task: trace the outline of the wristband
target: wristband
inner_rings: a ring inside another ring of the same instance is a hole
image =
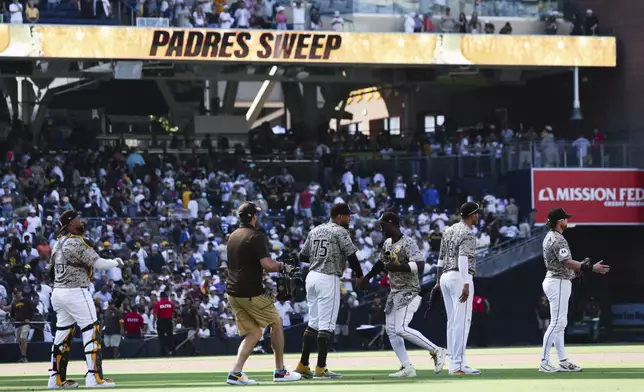
[[[581,272],[592,272],[593,268],[593,264],[590,262],[584,262],[582,263],[580,268]]]

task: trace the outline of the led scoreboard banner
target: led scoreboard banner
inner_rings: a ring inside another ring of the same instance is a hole
[[[470,34],[466,35],[452,34],[358,33],[258,30],[188,29],[164,29],[136,27],[23,25],[5,24],[0,26],[0,58],[84,59],[159,60],[290,63],[400,65],[454,65],[590,67],[616,67],[616,41],[614,37],[528,36]]]

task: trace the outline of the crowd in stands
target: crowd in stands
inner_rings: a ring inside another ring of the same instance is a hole
[[[0,190],[1,215],[0,220],[0,317],[5,321],[0,328],[0,342],[15,342],[14,323],[6,322],[15,312],[14,303],[21,298],[33,301],[33,314],[30,318],[32,341],[51,339],[51,327],[46,321],[53,321],[50,299],[52,283],[47,273],[50,252],[55,240],[56,221],[63,211],[74,208],[88,221],[86,237],[103,257],[122,257],[127,268],[96,271],[93,291],[99,315],[116,310],[127,319],[142,319],[138,333],[154,334],[156,330],[152,308],[163,292],[177,305],[176,326],[198,330],[195,336],[224,338],[236,335],[235,322],[226,302],[226,239],[239,222],[233,211],[245,200],[253,200],[262,208],[261,221],[273,257],[290,256],[297,252],[312,227],[326,220],[332,203],[347,202],[358,213],[352,221],[350,228],[364,272],[369,270],[378,256],[384,235],[376,228],[377,217],[385,210],[396,210],[404,219],[404,233],[416,239],[428,262],[423,282],[430,283],[443,229],[457,220],[456,207],[466,200],[480,200],[486,208],[479,227],[475,227],[480,251],[507,240],[530,235],[529,212],[519,211],[514,201],[488,194],[470,195],[449,178],[436,185],[422,180],[417,176],[388,178],[379,173],[360,178],[349,169],[334,172],[331,186],[299,182],[285,169],[279,175],[269,176],[253,166],[231,172],[218,171],[199,157],[183,160],[173,157],[162,158],[131,151],[123,152],[103,148],[53,153],[33,151],[10,152],[2,166]],[[308,319],[304,289],[298,289],[291,301],[277,304],[287,326]],[[347,269],[343,277],[343,294],[348,307],[360,305],[362,294],[353,287],[351,270]],[[389,287],[384,273],[371,282],[374,289]],[[274,277],[266,275],[266,284],[272,286]]]

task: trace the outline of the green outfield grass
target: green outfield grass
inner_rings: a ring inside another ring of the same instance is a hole
[[[269,371],[256,372],[250,361],[248,368],[250,377],[260,382],[259,386],[246,388],[259,388],[264,391],[274,390],[326,392],[330,389],[347,391],[393,391],[416,392],[440,391],[505,392],[560,391],[573,392],[644,391],[644,362],[637,362],[644,357],[644,346],[590,346],[585,347],[574,347],[569,350],[572,356],[597,355],[596,360],[588,364],[580,363],[584,368],[584,372],[572,373],[540,374],[536,369],[538,362],[530,365],[515,356],[538,354],[538,348],[468,350],[471,364],[485,363],[480,376],[453,377],[448,375],[447,370],[438,375],[427,369],[429,363],[425,354],[417,352],[412,353],[412,360],[417,363],[418,377],[413,379],[389,379],[387,375],[392,369],[379,364],[375,366],[369,365],[369,357],[394,356],[393,352],[333,353],[330,360],[353,365],[332,369],[345,375],[342,380],[306,380],[295,383],[274,384]],[[132,360],[106,361],[105,368],[107,373],[115,379],[118,391],[146,392],[146,390],[193,392],[208,392],[240,387],[227,386],[224,382],[226,375],[219,366],[211,372],[190,370],[190,362],[202,364],[217,360],[221,362],[221,358],[195,357],[171,359],[173,365],[184,370],[135,373],[145,360]],[[41,363],[30,363],[26,369],[24,365],[0,365],[0,391],[18,391],[43,390],[46,385],[46,376],[42,371],[48,365]],[[146,362],[148,367],[164,363],[169,360],[159,359]],[[602,363],[601,354],[610,354],[612,362]],[[297,356],[288,356],[288,365],[296,361]],[[112,372],[118,362],[123,372]],[[629,360],[619,361],[621,352]],[[82,381],[82,377],[72,373],[69,378],[76,377]],[[422,358],[423,369],[418,365]]]

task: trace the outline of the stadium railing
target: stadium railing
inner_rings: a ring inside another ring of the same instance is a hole
[[[538,257],[542,252],[542,244],[544,236],[547,231],[546,226],[541,226],[533,229],[530,236],[502,247],[488,254],[477,262],[477,277],[493,277],[507,270]]]
[[[469,17],[474,10],[482,17],[505,17],[540,18],[544,15],[553,11],[563,12],[565,0],[526,1],[518,0],[446,0],[445,5],[451,8],[451,12],[456,18],[462,11]],[[443,7],[429,0],[329,0],[319,0],[314,3],[319,7],[322,13],[328,13],[337,10],[343,13],[388,14],[400,15],[412,12],[423,13],[429,10],[439,14],[443,11]]]

